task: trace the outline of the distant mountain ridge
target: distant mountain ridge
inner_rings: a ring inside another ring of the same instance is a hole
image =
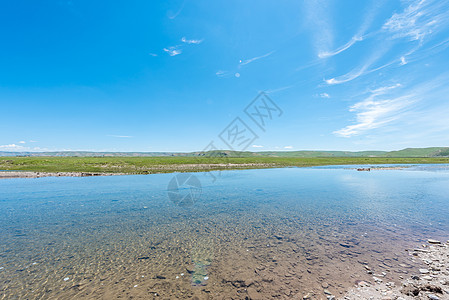
[[[306,158],[317,157],[449,157],[449,147],[432,147],[428,148],[410,148],[394,151],[358,151],[354,152],[348,151],[310,151],[306,150],[300,151],[267,151],[257,152],[243,151],[243,152],[227,150],[218,150],[206,152],[187,152],[183,153],[173,152],[97,152],[83,151],[39,152],[10,152],[0,151],[0,156],[23,156],[38,157],[47,156],[70,157],[149,157],[167,157],[171,156],[178,157],[214,156],[223,157],[302,157]]]

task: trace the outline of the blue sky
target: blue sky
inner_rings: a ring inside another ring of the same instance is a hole
[[[88,150],[101,151],[202,151],[212,140],[217,148],[228,148],[218,136],[238,116],[258,137],[246,148],[252,151],[275,150],[390,150],[410,147],[449,146],[449,3],[445,1],[220,1],[197,0],[148,1],[17,1],[0,2],[0,100],[1,104],[0,133],[0,151]],[[263,131],[245,114],[244,109],[262,90],[283,112],[270,120]]]

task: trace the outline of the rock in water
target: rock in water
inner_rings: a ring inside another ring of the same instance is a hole
[[[252,287],[250,287],[247,289],[247,293],[250,299],[255,300],[262,299],[262,296],[258,293],[256,289]]]
[[[428,243],[433,244],[441,244],[441,242],[437,240],[430,239],[429,238]]]
[[[313,296],[313,293],[309,292],[309,293],[304,296],[303,295],[303,300],[311,300]]]

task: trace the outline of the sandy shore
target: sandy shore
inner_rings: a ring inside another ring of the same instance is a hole
[[[78,177],[101,176],[126,175],[121,173],[102,173],[80,172],[45,172],[23,171],[0,171],[0,179],[21,178],[29,178],[52,177]]]
[[[362,281],[357,281],[357,286],[350,290],[345,296],[339,299],[350,300],[362,299],[383,300],[407,300],[411,299],[428,300],[438,300],[449,299],[449,240],[445,244],[438,241],[429,240],[429,243],[419,248],[408,250],[409,254],[421,261],[428,266],[417,270],[411,277],[403,280],[399,287],[393,282],[384,282],[382,274],[373,274],[372,282]],[[367,270],[368,273],[371,272],[371,270]]]

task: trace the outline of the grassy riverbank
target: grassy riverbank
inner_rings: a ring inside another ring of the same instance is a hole
[[[230,158],[222,157],[217,158],[207,157],[0,157],[0,170],[15,170],[45,172],[86,172],[109,173],[144,174],[159,173],[204,171],[234,169],[250,169],[297,166],[298,167],[328,165],[361,164],[418,164],[441,163],[449,163],[449,157],[433,158],[399,158],[359,157],[303,158],[281,157],[234,157]]]

